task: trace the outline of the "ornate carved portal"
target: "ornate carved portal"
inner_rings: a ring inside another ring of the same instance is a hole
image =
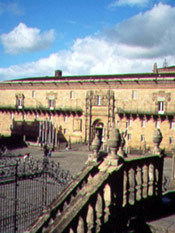
[[[115,120],[115,116],[114,112],[115,106],[114,92],[110,90],[109,90],[105,92],[99,91],[89,91],[87,92],[86,101],[86,105],[85,124],[85,142],[89,144],[90,145],[92,141],[95,134],[95,129],[99,128],[100,133],[102,136],[102,130],[104,134],[104,130],[106,133],[106,140],[108,140],[109,136],[109,132]],[[98,127],[98,124],[100,124],[99,118],[95,120],[97,121],[92,122],[93,114],[93,109],[95,108],[99,108],[98,112],[100,110],[99,106],[103,108],[103,112],[100,113],[101,122],[103,125],[103,127]],[[107,114],[107,123],[105,124],[103,120],[103,115],[105,118]]]

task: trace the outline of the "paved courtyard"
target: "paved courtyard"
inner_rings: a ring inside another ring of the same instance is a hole
[[[70,171],[72,175],[74,175],[78,174],[85,165],[86,160],[88,159],[88,154],[89,156],[92,152],[88,150],[88,146],[86,145],[77,144],[72,146],[72,147],[73,148],[68,151],[64,150],[66,149],[61,149],[54,152],[52,152],[51,160],[54,160],[55,162],[59,162],[62,168]],[[22,156],[29,152],[31,157],[39,159],[43,158],[44,154],[43,150],[40,147],[36,146],[29,146],[27,147],[10,150],[9,151],[11,155],[20,155]],[[171,177],[172,173],[172,161],[171,157],[166,157],[164,161],[164,175],[170,177]],[[135,156],[130,154],[129,158],[134,158]]]
[[[59,162],[61,167],[65,170],[69,170],[72,175],[74,176],[79,173],[84,166],[89,154],[91,153],[86,145],[77,145],[79,144],[75,145],[74,144],[73,148],[68,151],[67,151],[64,149],[62,149],[54,152],[53,151],[50,159],[56,162]],[[9,150],[10,154],[13,155],[20,155],[22,156],[29,152],[31,157],[38,159],[39,159],[43,158],[44,154],[44,152],[40,147],[34,146],[28,146],[30,147],[18,148],[20,149]]]

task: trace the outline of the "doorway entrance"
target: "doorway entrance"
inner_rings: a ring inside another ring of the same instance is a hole
[[[97,119],[93,122],[92,133],[92,140],[94,139],[95,135],[96,134],[97,134],[101,142],[102,141],[103,143],[105,135],[104,130],[104,126],[103,122],[99,119]]]

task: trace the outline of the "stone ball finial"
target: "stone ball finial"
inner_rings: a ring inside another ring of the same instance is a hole
[[[160,150],[159,146],[163,138],[162,134],[160,130],[161,129],[156,129],[153,133],[153,143],[155,144],[154,153],[155,154],[160,154],[161,152],[161,148]]]
[[[119,148],[121,141],[121,136],[119,130],[119,129],[112,128],[111,132],[110,130],[109,139],[109,146],[111,153],[115,158],[117,153],[117,152]]]

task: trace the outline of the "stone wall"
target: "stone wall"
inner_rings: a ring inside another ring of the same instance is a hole
[[[18,121],[51,120],[53,124],[56,128],[62,127],[64,133],[67,140],[71,137],[72,142],[79,142],[88,141],[89,137],[89,126],[98,120],[104,124],[105,140],[107,144],[107,129],[113,127],[113,123],[123,131],[127,132],[130,136],[126,135],[127,143],[127,147],[142,148],[146,145],[147,149],[152,146],[152,139],[150,136],[157,126],[157,121],[159,122],[159,126],[163,135],[163,139],[162,146],[169,150],[173,148],[175,137],[175,126],[171,123],[174,119],[175,101],[175,91],[174,93],[175,84],[173,80],[162,79],[161,81],[151,80],[141,80],[127,80],[122,82],[116,81],[105,82],[105,80],[98,82],[68,82],[64,81],[60,82],[44,82],[30,83],[26,82],[10,83],[0,83],[0,135],[11,135],[11,127],[13,120]],[[11,111],[10,107],[15,109],[18,96],[23,96],[24,109],[29,108],[37,109],[42,108],[49,109],[49,100],[54,100],[54,109],[82,109],[82,115],[72,114],[55,113],[51,110],[45,113],[39,112]],[[96,97],[101,96],[104,104],[95,104],[92,106],[91,113],[87,111],[87,105],[86,100],[87,94],[91,89]],[[107,100],[108,90],[113,91],[114,97],[114,108],[112,111]],[[158,101],[164,101],[164,114],[158,114]],[[113,110],[115,116],[111,116]],[[143,127],[142,123],[143,119],[145,122]],[[109,119],[109,114],[112,119]]]

